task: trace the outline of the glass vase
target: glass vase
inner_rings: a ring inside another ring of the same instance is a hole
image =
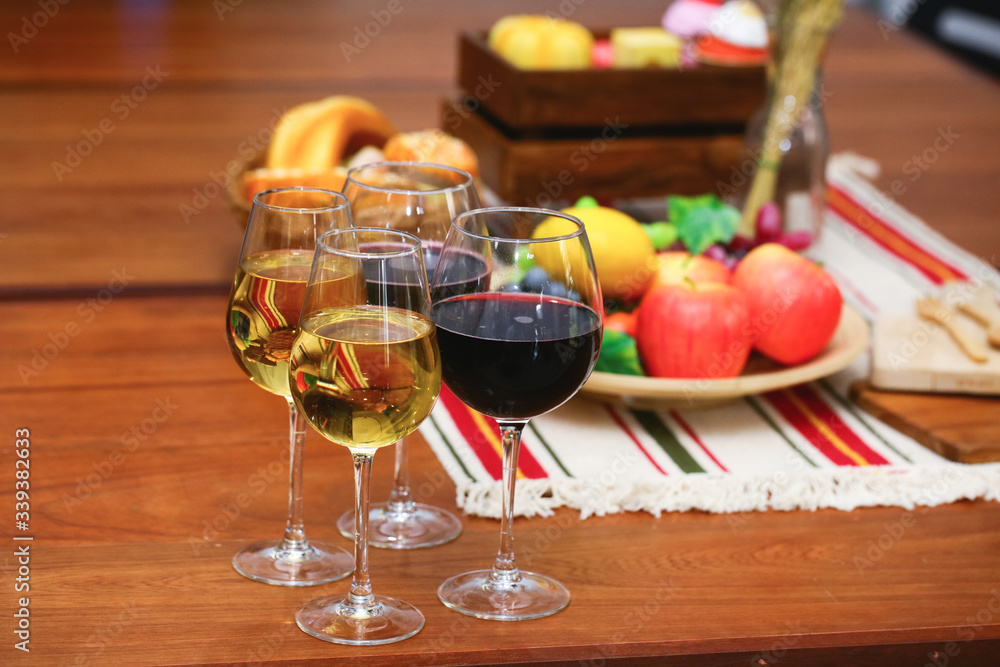
[[[805,248],[817,239],[821,231],[826,189],[825,170],[829,152],[828,132],[822,107],[824,100],[821,71],[817,69],[808,102],[800,105],[791,95],[777,101],[772,82],[765,103],[748,122],[744,140],[745,153],[756,169],[773,171],[773,190],[769,200],[776,204],[781,215],[782,232],[797,249]],[[739,192],[737,206],[743,208],[753,179],[749,177]],[[787,126],[783,132],[767,134],[768,122]],[[776,146],[765,146],[766,141],[774,141]]]

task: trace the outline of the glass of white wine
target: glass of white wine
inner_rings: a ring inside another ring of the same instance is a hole
[[[253,382],[267,391],[285,399],[289,416],[290,467],[289,508],[285,531],[281,539],[262,542],[245,547],[235,555],[232,562],[237,572],[255,581],[276,585],[295,586],[319,585],[346,577],[352,571],[353,559],[346,550],[307,540],[304,526],[302,494],[303,453],[306,431],[305,422],[292,399],[288,379],[288,361],[300,314],[317,239],[326,232],[351,226],[349,203],[340,193],[308,188],[283,188],[259,192],[254,198],[228,307],[227,334],[231,350],[238,364]]]
[[[342,191],[351,203],[353,223],[359,227],[384,227],[409,232],[421,239],[426,272],[433,274],[442,243],[455,216],[479,207],[479,200],[472,176],[466,171],[441,164],[397,161],[370,164],[350,169]],[[443,508],[415,501],[410,488],[408,469],[409,438],[402,438],[395,447],[393,485],[387,501],[372,505],[369,521],[369,540],[371,546],[396,549],[411,549],[435,546],[451,541],[461,533],[462,525],[458,517]],[[338,520],[338,528],[343,535],[353,537],[355,520],[352,512],[348,511]]]
[[[330,441],[348,449],[353,457],[355,488],[355,570],[348,594],[327,596],[307,602],[296,614],[296,623],[306,633],[328,642],[359,645],[387,644],[411,637],[422,629],[425,619],[418,609],[396,598],[374,595],[369,575],[368,540],[371,466],[375,452],[413,432],[429,414],[441,389],[441,369],[420,240],[409,233],[386,229],[358,228],[330,232],[318,241],[289,368],[293,399],[312,427]]]

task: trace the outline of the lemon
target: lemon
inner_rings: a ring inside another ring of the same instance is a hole
[[[636,299],[642,295],[656,273],[656,251],[648,235],[637,221],[629,215],[610,207],[586,205],[567,208],[561,212],[578,218],[583,222],[592,250],[599,283],[604,297],[626,301]],[[585,260],[581,253],[567,253],[556,248],[541,248],[535,249],[535,262],[553,274],[563,273],[555,269],[561,264],[570,264],[573,275],[578,275]],[[539,225],[532,234],[534,238],[557,236],[572,231],[573,226],[569,221],[551,216]]]

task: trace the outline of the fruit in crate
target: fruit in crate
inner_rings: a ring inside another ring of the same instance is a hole
[[[594,37],[587,28],[578,23],[545,15],[510,15],[502,18],[493,25],[488,34],[488,45],[500,55],[521,69],[563,70],[590,68]]]
[[[639,305],[636,324],[636,339],[639,356],[647,374],[654,377],[719,379],[737,376],[743,370],[752,348],[747,329],[750,316],[746,297],[736,288],[728,284],[707,282],[656,286],[646,293]]]
[[[786,247],[776,243],[766,243],[751,250],[737,265],[733,273],[733,285],[746,296],[750,317],[750,328],[756,349],[772,359],[784,364],[798,364],[812,359],[826,347],[838,326],[842,308],[842,297],[837,285],[828,273],[815,263]]]
[[[616,28],[611,31],[610,40],[613,56],[613,66],[620,68],[641,68],[651,66],[676,68],[681,65],[682,42],[677,36],[660,27],[638,27],[634,28]]]
[[[767,24],[761,10],[752,0],[730,0],[717,9],[716,14],[708,21],[709,31],[697,40],[697,54],[700,61],[707,63],[723,65],[761,65],[769,60]]]
[[[562,212],[578,218],[584,224],[590,243],[601,289],[605,298],[626,301],[638,299],[645,291],[656,271],[656,254],[652,242],[640,223],[627,214],[610,207],[600,206],[591,197],[584,197],[572,207],[566,208]],[[553,217],[540,224],[533,233],[535,237],[554,236],[569,232],[572,228],[568,221]],[[547,254],[549,249],[543,248],[534,261],[544,268],[549,261],[554,264],[563,261],[561,257]]]
[[[710,23],[715,16],[721,4],[721,0],[674,0],[668,7],[662,18],[663,28],[685,39],[690,39],[698,37],[708,32]]]

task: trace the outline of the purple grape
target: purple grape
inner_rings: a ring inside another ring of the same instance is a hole
[[[729,249],[734,252],[747,251],[758,245],[752,238],[739,234],[735,234],[729,244]]]
[[[706,249],[703,254],[706,257],[723,263],[727,257],[727,254],[725,250],[721,245],[715,244]]]
[[[778,238],[777,242],[792,250],[797,251],[802,250],[810,246],[812,242],[812,234],[807,231],[795,231],[783,234]]]
[[[776,242],[782,233],[782,222],[781,211],[775,202],[765,202],[759,209],[756,222],[755,240],[759,243]]]
[[[540,293],[549,281],[548,273],[541,267],[535,266],[527,271],[522,279],[521,284],[524,292]]]
[[[562,298],[566,298],[568,292],[566,286],[560,282],[549,282],[541,288],[541,294]]]

